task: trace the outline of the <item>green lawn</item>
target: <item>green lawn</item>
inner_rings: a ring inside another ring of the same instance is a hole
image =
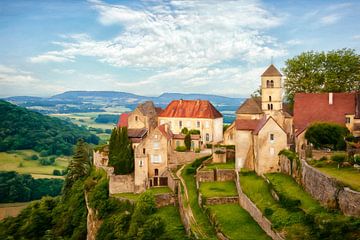
[[[204,182],[200,183],[200,191],[203,195],[205,197],[221,197],[238,196],[237,190],[234,181],[229,181],[221,182],[218,181],[214,182]]]
[[[189,203],[195,218],[198,224],[202,229],[202,233],[203,231],[207,236],[206,240],[207,239],[217,239],[215,233],[215,231],[206,215],[203,211],[198,204],[197,196],[196,183],[194,178],[194,174],[188,174],[186,170],[191,167],[191,164],[188,164],[182,171],[181,175],[185,182],[188,191],[189,199]]]
[[[358,191],[360,191],[360,172],[354,168],[352,167],[347,167],[337,168],[337,166],[333,165],[327,165],[325,164],[321,167],[317,167],[318,170],[326,174],[331,177],[335,178],[341,182],[348,186],[352,189]]]
[[[243,192],[248,196],[267,217],[272,223],[274,228],[280,231],[285,231],[287,235],[287,238],[292,239],[299,237],[305,237],[310,235],[310,228],[304,224],[305,220],[305,216],[304,212],[300,211],[293,211],[283,208],[279,203],[275,201],[271,194],[268,186],[264,179],[257,175],[253,172],[248,172],[242,171],[240,174],[240,181]],[[272,212],[270,215],[268,211]],[[266,211],[268,214],[265,214]]]
[[[148,192],[152,192],[154,195],[166,193],[170,193],[172,192],[170,188],[166,187],[155,187],[147,190]],[[135,201],[139,198],[140,194],[130,193],[118,193],[111,196],[116,197],[126,198],[131,200],[135,200]]]
[[[152,192],[155,196],[157,194],[168,193],[172,193],[171,189],[170,188],[166,186],[167,187],[153,187],[147,190],[148,192]]]
[[[177,240],[188,239],[184,228],[181,221],[179,211],[177,207],[173,206],[168,206],[160,208],[159,208],[155,214],[155,215],[159,216],[166,222],[165,233],[164,239],[172,239]]]
[[[204,169],[216,169],[214,168],[223,169],[234,169],[235,167],[235,163],[233,162],[230,162],[226,163],[215,163],[209,164],[204,167]]]
[[[265,240],[271,239],[260,227],[247,212],[243,209],[237,204],[225,204],[223,205],[215,205],[209,206],[211,212],[215,214],[217,219],[220,224],[220,227],[225,234],[232,239],[247,240]]]
[[[55,169],[62,170],[66,168],[71,157],[65,157],[61,156],[56,158],[55,165],[51,166],[44,166],[40,165],[39,160],[27,160],[25,159],[33,155],[38,155],[38,153],[32,150],[16,150],[18,151],[4,152],[0,152],[0,171],[15,171],[19,173],[25,173],[34,174],[34,177],[41,177],[43,178],[47,176],[49,178],[53,177],[53,170]]]

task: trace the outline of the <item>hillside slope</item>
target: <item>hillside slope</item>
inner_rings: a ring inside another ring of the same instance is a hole
[[[98,137],[92,134],[87,130],[74,124],[55,118],[43,115],[12,104],[8,102],[0,100],[0,151],[16,150],[23,149],[33,149],[45,155],[61,154],[66,155],[71,155],[73,146],[79,138],[82,138],[89,143],[97,144],[99,140]]]

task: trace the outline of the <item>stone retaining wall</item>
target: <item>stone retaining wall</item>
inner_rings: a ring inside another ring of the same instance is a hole
[[[122,193],[127,192],[134,192],[134,175],[132,174],[128,174],[130,175],[110,175],[109,178],[109,190],[110,194]]]
[[[171,170],[168,169],[166,172],[165,176],[168,178],[168,186],[172,191],[172,192],[176,193],[177,192],[177,188],[179,180],[179,178],[172,173]]]
[[[158,194],[154,195],[156,203],[156,205],[158,208],[170,205],[176,205],[176,199],[174,194],[170,193],[165,193],[163,194]]]
[[[235,176],[235,170],[231,169],[216,169],[216,181],[234,181],[236,177]]]
[[[195,159],[207,156],[209,155],[209,152],[202,152],[198,153],[192,152],[181,152],[173,151],[170,153],[169,160],[169,164],[171,167],[172,168],[176,168],[176,166],[185,164],[193,162],[194,160]]]
[[[338,198],[338,202],[340,210],[346,215],[351,216],[360,216],[360,192],[354,191],[346,187],[339,194]]]
[[[196,181],[201,182],[211,182],[215,181],[215,177],[214,170],[200,170],[202,171],[197,171],[196,176]]]
[[[213,197],[209,198],[206,198],[205,200],[205,204],[208,205],[214,205],[227,204],[238,203],[239,201],[239,197]]]
[[[239,202],[242,208],[244,208],[252,217],[259,225],[265,232],[268,235],[273,239],[276,240],[284,240],[284,238],[278,233],[273,230],[271,222],[267,219],[252,201],[243,193],[240,185],[239,176],[238,172],[236,172],[236,185],[239,196]]]
[[[191,226],[191,222],[189,214],[187,210],[185,209],[184,204],[182,197],[180,182],[178,184],[178,198],[179,210],[182,223],[188,236],[190,236],[192,235]]]
[[[204,182],[223,181],[231,181],[235,180],[235,170],[231,169],[217,169],[213,170],[203,170],[197,171],[196,177],[196,181],[200,182]]]

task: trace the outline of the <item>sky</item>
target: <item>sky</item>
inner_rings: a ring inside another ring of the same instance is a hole
[[[0,97],[17,96],[40,96],[45,97],[71,90],[124,91],[149,96],[157,96],[165,92],[196,93],[215,94],[232,97],[246,97],[256,90],[260,83],[260,75],[272,61],[280,70],[285,66],[286,60],[306,51],[325,51],[344,48],[353,48],[358,54],[360,49],[360,1],[335,1],[327,0],[319,1],[275,0],[271,1],[249,0],[230,1],[226,0],[178,1],[137,1],[93,0],[84,1],[76,0],[0,0]]]

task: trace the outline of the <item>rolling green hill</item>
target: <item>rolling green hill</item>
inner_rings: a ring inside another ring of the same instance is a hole
[[[99,142],[99,138],[84,128],[57,118],[46,116],[36,112],[17,106],[5,101],[0,101],[0,151],[18,150],[25,149],[32,149],[39,152],[42,156],[53,155],[71,155],[73,147],[79,138],[83,138],[86,142],[96,144]]]

